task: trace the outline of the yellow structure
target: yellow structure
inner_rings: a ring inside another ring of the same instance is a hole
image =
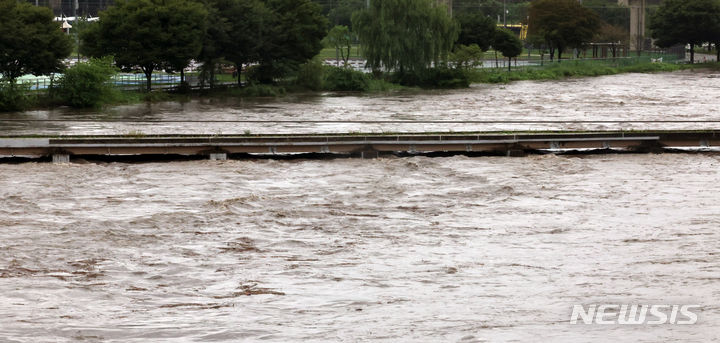
[[[505,27],[510,30],[518,34],[518,38],[521,40],[526,40],[528,32],[528,25],[524,24],[509,24],[505,25],[499,24],[496,26],[501,27]]]

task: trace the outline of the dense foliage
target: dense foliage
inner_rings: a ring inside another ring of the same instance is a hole
[[[271,38],[276,35],[276,29],[274,23],[275,17],[271,10],[261,0],[210,0],[209,3],[211,21],[208,27],[208,34],[204,42],[203,51],[201,59],[210,71],[214,71],[215,64],[222,59],[232,62],[236,66],[236,70],[241,71],[244,65],[259,60],[261,52],[271,44]],[[242,78],[238,77],[238,83]]]
[[[487,51],[493,42],[496,28],[496,22],[494,18],[487,16],[480,12],[476,12],[472,13],[460,13],[455,18],[460,26],[459,36],[457,40],[457,44],[470,46],[468,45],[476,44],[483,51]]]
[[[457,23],[453,21],[444,6],[438,6],[434,0],[370,0],[370,8],[355,13],[352,20],[354,29],[359,37],[368,66],[377,72],[383,71],[394,71],[402,74],[420,72],[428,68],[432,65],[438,66],[445,61],[457,37],[459,29]]]
[[[331,24],[335,26],[338,25],[350,27],[351,23],[352,14],[357,11],[364,9],[366,6],[366,0],[338,0],[336,6],[329,11],[328,16]]]
[[[560,61],[564,49],[571,48],[580,48],[591,40],[600,28],[601,22],[596,13],[585,7],[576,0],[537,0],[530,3],[529,14],[529,34],[534,35],[546,43],[550,51],[550,56],[553,60],[556,50]]]
[[[35,7],[26,2],[19,2],[15,0],[0,0],[0,21],[2,29],[0,29],[0,75],[9,81],[7,86],[14,87],[16,79],[25,74],[44,75],[63,70],[62,60],[70,54],[73,45],[67,35],[62,32],[50,9],[42,7]]]
[[[5,80],[0,80],[0,111],[4,112],[9,111],[15,111],[24,110],[31,103],[27,95],[27,87],[15,84]]]
[[[454,66],[457,68],[473,69],[482,64],[482,59],[484,55],[483,50],[476,44],[472,44],[468,45],[459,45],[455,47],[454,51],[450,54],[450,59]]]
[[[508,71],[511,67],[511,60],[516,57],[522,53],[522,43],[516,35],[512,32],[506,29],[497,29],[494,37],[493,44],[493,48],[498,51],[508,58]]]
[[[100,14],[100,21],[83,31],[83,52],[92,57],[114,56],[116,64],[124,70],[141,69],[147,78],[147,89],[151,90],[151,81],[153,72],[160,69],[173,70],[182,70],[188,65],[189,61],[198,55],[205,30],[207,12],[204,6],[197,2],[185,0],[121,0]]]
[[[353,40],[353,35],[347,26],[338,25],[332,28],[328,33],[323,42],[325,46],[335,48],[339,58],[337,59],[343,61],[343,65],[347,66],[351,51]]]
[[[273,35],[264,37],[266,47],[259,52],[259,61],[261,72],[259,82],[270,83],[277,79],[297,71],[300,65],[316,56],[322,49],[322,39],[326,36],[328,23],[327,18],[321,14],[321,7],[309,0],[266,0],[267,5],[274,15],[273,28]]]
[[[339,91],[365,91],[369,89],[370,85],[370,77],[366,74],[349,68],[327,67],[325,71],[324,80],[324,88],[328,90]]]
[[[665,0],[654,14],[650,17],[650,27],[652,31],[652,37],[656,39],[655,44],[661,47],[667,47],[679,44],[689,44],[691,48],[691,63],[694,63],[694,47],[706,42],[715,43],[720,43],[720,0]],[[717,56],[720,57],[720,51]]]
[[[98,107],[113,100],[116,90],[110,83],[111,77],[116,74],[116,69],[113,65],[112,59],[108,58],[102,59],[92,59],[86,63],[79,63],[66,70],[64,74],[59,80],[57,86],[56,93],[63,103],[75,107]]]

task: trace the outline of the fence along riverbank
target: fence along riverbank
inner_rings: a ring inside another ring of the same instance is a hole
[[[512,65],[515,71],[521,70],[546,68],[565,63],[572,63],[586,65],[590,67],[604,66],[617,67],[624,67],[644,63],[658,62],[669,63],[675,63],[682,61],[675,52],[663,50],[645,52],[642,56],[622,55],[615,57],[595,57],[591,51],[591,57],[586,57],[551,61],[542,55],[522,56],[513,60]],[[120,73],[113,76],[109,82],[118,89],[125,91],[145,91],[147,79],[143,73]],[[27,75],[18,79],[17,83],[26,87],[32,93],[45,93],[63,74],[56,74],[51,76],[38,76]],[[180,74],[158,72],[152,74],[152,87],[156,90],[174,89],[180,85]],[[215,75],[214,86],[227,87],[237,87],[237,74],[227,68],[220,68]],[[484,60],[476,68],[480,70],[507,72],[507,60],[503,58],[497,60],[489,58]],[[185,80],[191,88],[209,87],[209,81],[205,80],[204,85],[198,71],[199,65],[185,73]],[[365,68],[364,60],[350,60],[349,67],[360,71],[371,72]],[[338,64],[336,60],[324,60],[325,64],[331,66]],[[67,65],[73,65],[78,62],[74,60],[65,61]]]

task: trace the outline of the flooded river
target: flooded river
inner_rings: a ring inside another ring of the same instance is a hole
[[[720,242],[718,195],[720,188],[720,155],[667,154],[659,155],[532,156],[525,158],[483,157],[423,157],[378,159],[202,161],[132,164],[3,164],[0,171],[0,342],[108,341],[123,342],[299,341],[472,342],[495,341],[708,341],[720,339]],[[696,325],[569,325],[573,304],[607,303],[701,304]]]
[[[705,71],[646,74],[629,74],[555,81],[530,81],[499,85],[474,85],[471,89],[440,91],[406,91],[387,94],[353,95],[343,94],[295,95],[272,99],[251,100],[243,99],[227,100],[211,99],[114,107],[106,110],[81,112],[69,109],[0,114],[0,131],[6,134],[165,134],[169,133],[184,134],[198,133],[209,134],[369,132],[524,130],[570,129],[641,129],[710,127],[720,129],[720,123],[704,124],[640,123],[574,123],[570,121],[595,121],[720,120],[720,108],[716,105],[720,91],[720,72]],[[557,121],[561,123],[511,123],[468,123],[452,124],[422,123],[437,120],[444,121]],[[2,122],[8,118],[39,120],[91,120],[83,122]],[[403,123],[359,123],[350,121],[407,121]],[[330,123],[286,122],[303,120],[334,121]],[[200,123],[179,121],[204,121],[209,120],[233,122]],[[164,122],[116,122],[129,120]],[[280,123],[243,121],[286,121]]]
[[[662,341],[705,342],[720,341],[720,155],[700,153],[506,157],[389,157],[371,160],[354,159],[197,161],[130,163],[89,162],[0,164],[0,342],[219,342],[256,341],[287,342],[369,341],[380,342],[593,341],[655,342]],[[403,120],[548,120],[719,120],[720,74],[685,72],[477,86],[468,90],[357,96],[292,97],[258,101],[194,101],[186,103],[127,106],[102,112],[38,111],[7,115],[2,118],[104,119],[96,122],[0,122],[4,134],[55,133],[59,134],[178,133],[308,132],[521,129],[517,124],[430,125],[334,123],[330,124],[120,123],[106,120],[262,119]],[[592,304],[698,304],[696,325],[570,325],[572,306]],[[707,128],[713,125],[648,123],[625,126]],[[614,124],[544,124],[562,128],[603,128]]]

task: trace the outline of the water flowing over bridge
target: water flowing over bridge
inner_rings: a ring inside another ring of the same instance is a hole
[[[691,131],[687,130],[654,130],[650,131],[607,131],[585,132],[552,131],[542,132],[430,133],[395,133],[379,134],[375,133],[323,134],[207,135],[142,135],[70,136],[0,137],[0,157],[52,157],[53,162],[69,162],[71,156],[91,157],[106,156],[204,156],[214,160],[224,160],[230,157],[245,157],[249,155],[280,156],[298,154],[327,154],[374,158],[384,154],[474,153],[513,156],[524,156],[530,153],[609,152],[658,152],[682,149],[703,150],[713,150],[720,145],[720,130]]]

